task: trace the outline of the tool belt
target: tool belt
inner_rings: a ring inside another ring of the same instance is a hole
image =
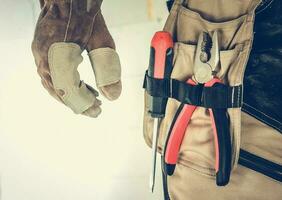
[[[177,200],[202,199],[262,199],[272,199],[277,200],[282,198],[282,148],[282,139],[281,135],[282,129],[282,98],[281,93],[282,89],[278,82],[282,77],[281,67],[282,57],[280,52],[281,44],[281,36],[274,32],[267,34],[270,29],[275,29],[275,24],[281,25],[281,15],[277,16],[282,5],[277,1],[243,0],[230,1],[216,0],[207,1],[203,0],[175,0],[173,4],[168,4],[171,9],[164,30],[172,35],[174,42],[173,70],[169,79],[161,79],[150,77],[146,71],[143,87],[145,91],[144,132],[145,141],[148,145],[152,146],[152,132],[153,120],[149,112],[150,96],[164,98],[168,98],[165,115],[161,122],[159,134],[158,149],[162,156],[164,191],[165,199]],[[199,36],[202,31],[209,33],[218,32],[219,44],[220,69],[215,76],[221,81],[212,87],[206,87],[202,84],[194,84],[188,81],[193,78],[195,61],[196,47]],[[229,183],[224,187],[217,187],[214,180],[216,176],[216,151],[212,124],[209,109],[225,109],[227,115],[224,121],[217,121],[217,126],[224,126],[225,122],[228,126],[231,143],[231,174]],[[180,115],[181,110],[187,105],[197,107],[187,125],[178,154],[177,163],[172,175],[168,174],[164,166],[164,162],[171,131]],[[269,75],[268,82],[264,79]],[[255,15],[257,19],[255,24]]]
[[[143,87],[149,95],[156,97],[167,98],[172,98],[182,103],[208,108],[238,108],[242,107],[243,103],[242,99],[243,95],[243,89],[242,85],[236,86],[229,86],[221,84],[216,87],[203,87],[203,85],[193,85],[186,82],[175,79],[159,79],[148,76],[148,73],[146,72],[144,80]]]

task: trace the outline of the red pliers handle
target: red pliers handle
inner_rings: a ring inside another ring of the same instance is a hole
[[[231,168],[231,139],[229,129],[229,120],[227,112],[227,109],[217,109],[209,108],[209,112],[213,131],[215,147],[215,164],[216,178],[216,182],[218,186],[222,186],[226,185],[229,181]],[[174,172],[176,164],[178,160],[178,156],[181,145],[188,125],[195,110],[197,106],[185,104],[182,103],[178,109],[175,115],[171,126],[168,134],[164,150],[164,164],[163,162],[164,170],[167,175],[172,175]],[[222,84],[220,80],[216,78],[214,78],[208,82],[204,84],[204,87],[216,87],[217,84]],[[197,85],[192,79],[188,79],[187,83],[193,85]]]

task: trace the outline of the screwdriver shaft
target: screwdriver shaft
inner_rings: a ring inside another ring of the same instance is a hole
[[[159,128],[160,123],[161,119],[162,118],[154,118],[153,129],[152,146],[152,169],[150,177],[150,188],[152,193],[153,193],[155,184],[156,165],[157,153],[158,146]]]

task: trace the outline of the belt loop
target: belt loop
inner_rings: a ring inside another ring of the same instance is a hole
[[[204,90],[206,89],[204,87],[201,91],[201,99],[200,97],[199,102],[200,106],[205,107],[207,107],[206,103],[205,92]]]
[[[172,84],[172,79],[170,77],[169,81],[170,79],[169,84],[169,89],[170,93],[169,97],[172,98],[173,97],[172,92],[173,92],[172,89],[173,85],[172,87],[173,82]]]
[[[243,83],[242,84],[240,87],[241,88],[240,93],[240,95],[239,93],[241,100],[240,98],[240,103],[239,107],[241,108],[243,104],[244,88]]]
[[[232,87],[232,91],[231,100],[231,106],[233,109],[234,105],[234,99],[235,87]]]

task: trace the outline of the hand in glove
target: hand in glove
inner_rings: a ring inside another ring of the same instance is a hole
[[[121,92],[121,69],[118,55],[115,50],[115,44],[108,30],[101,12],[100,7],[103,0],[40,0],[42,10],[38,20],[32,45],[32,50],[38,70],[37,70],[42,80],[43,85],[51,95],[69,107],[77,114],[81,114],[92,117],[97,117],[101,112],[101,102],[97,99],[98,93],[92,87],[81,81],[77,70],[78,66],[83,60],[81,53],[87,49],[96,80],[96,84],[100,92],[109,100],[114,100],[118,98]]]

